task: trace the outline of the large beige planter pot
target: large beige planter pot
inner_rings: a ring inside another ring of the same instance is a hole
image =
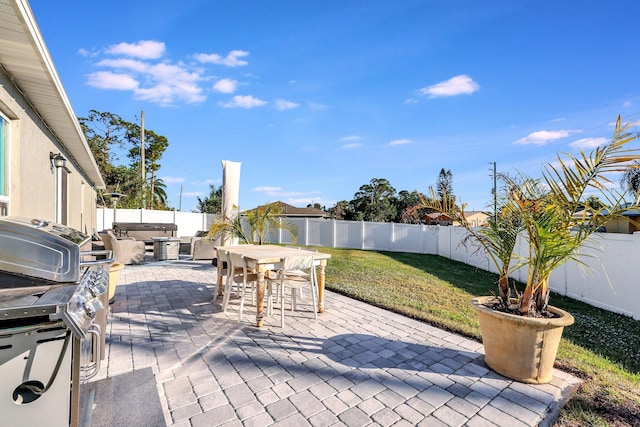
[[[124,268],[124,264],[118,263],[113,263],[110,268],[109,273],[109,280],[108,291],[109,303],[113,303],[119,276],[119,272]]]
[[[485,351],[485,362],[492,369],[502,375],[520,382],[538,384],[549,383],[552,379],[552,371],[559,344],[564,327],[574,323],[574,319],[571,314],[563,310],[549,306],[549,310],[560,316],[552,319],[526,317],[500,312],[487,307],[483,304],[496,297],[477,297],[472,300],[472,304],[476,309],[478,313],[482,338]]]

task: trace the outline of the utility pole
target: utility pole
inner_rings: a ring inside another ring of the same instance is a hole
[[[494,221],[497,222],[497,179],[496,166],[496,162],[494,161],[489,163],[492,164],[493,168],[492,172],[493,182],[493,189],[492,189],[494,205]]]
[[[144,111],[141,111],[141,167],[142,189],[142,193],[143,209],[146,208],[146,182],[145,159],[145,144],[144,121]]]
[[[182,195],[183,189],[183,185],[181,184],[180,190],[179,205],[179,209],[177,210],[182,211],[181,207],[182,201]]]

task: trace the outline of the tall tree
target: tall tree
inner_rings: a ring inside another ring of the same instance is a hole
[[[452,198],[454,197],[453,188],[453,178],[451,170],[445,170],[443,167],[440,172],[437,180],[435,185],[437,194],[440,200],[444,200],[445,196]]]
[[[146,207],[153,208],[156,204],[156,195],[155,188],[157,179],[156,172],[161,168],[159,161],[168,146],[168,141],[166,137],[157,134],[151,130],[145,130],[145,171],[150,173],[148,194],[150,195],[150,200],[146,200]],[[127,134],[132,147],[129,151],[129,157],[132,161],[131,166],[140,170],[141,148],[140,140],[141,130],[137,124],[133,124],[130,128]]]
[[[119,116],[112,113],[90,110],[87,117],[79,118],[79,122],[102,176],[106,179],[109,174],[112,167],[119,159],[115,157],[112,148],[113,144],[124,149],[126,139],[125,137],[127,130],[123,119]]]
[[[640,161],[634,161],[625,171],[622,177],[621,182],[622,187],[635,195],[640,189]]]
[[[219,214],[221,213],[222,205],[222,185],[216,189],[216,185],[210,184],[210,194],[203,199],[197,196],[198,206],[198,210],[200,213]]]
[[[396,214],[395,222],[404,223],[420,223],[420,219],[423,213],[427,213],[425,209],[416,209],[416,205],[421,205],[426,198],[426,196],[416,190],[410,192],[406,190],[401,190],[398,194],[396,201],[397,216]]]
[[[141,200],[141,196],[144,186],[139,172],[131,168],[124,165],[112,166],[109,173],[105,178],[107,187],[104,193],[98,193],[99,201],[103,200],[106,202],[105,206],[109,206],[110,202],[109,193],[119,193],[123,195],[118,202],[118,207],[130,209],[135,209],[140,207]]]
[[[396,191],[386,179],[374,178],[371,182],[360,187],[359,191],[355,193],[354,198],[350,203],[352,208],[353,215],[350,219],[362,221],[385,222],[390,222],[395,219],[397,212],[395,204],[395,197]]]
[[[159,161],[168,144],[167,138],[157,134],[151,130],[145,131],[146,153],[145,162],[147,169],[151,171],[151,178],[149,184],[142,178],[140,166],[140,126],[126,121],[116,114],[94,110],[90,110],[88,116],[79,119],[82,129],[106,184],[106,190],[98,192],[98,203],[105,206],[109,201],[105,195],[114,192],[121,193],[126,196],[117,204],[122,207],[135,208],[151,206],[153,208],[166,208],[166,191],[162,197],[163,191],[156,191],[157,171],[160,167]],[[128,150],[129,165],[125,165],[117,153],[123,150]],[[113,150],[114,146],[121,150]]]
[[[336,205],[329,210],[332,219],[336,219],[340,220],[347,219],[349,213],[350,207],[350,203],[345,200],[336,203]]]

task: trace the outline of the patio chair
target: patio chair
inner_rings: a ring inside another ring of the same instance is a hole
[[[191,254],[193,260],[208,259],[213,260],[216,256],[215,246],[220,246],[222,243],[221,236],[216,239],[209,239],[207,231],[198,231],[195,236],[191,238]]]
[[[267,312],[272,314],[272,301],[271,294],[274,286],[278,293],[281,307],[281,327],[285,326],[285,308],[286,288],[291,289],[291,307],[292,311],[296,312],[296,300],[298,291],[307,286],[311,288],[314,316],[317,320],[317,279],[314,264],[314,257],[312,256],[292,256],[281,259],[282,267],[278,272],[275,278],[268,277],[267,281],[269,288],[268,308]],[[305,275],[300,275],[301,271]]]
[[[191,244],[191,252],[193,260],[198,260],[205,259],[212,260],[215,256],[215,251],[214,247],[217,243],[213,240],[203,237],[193,237]]]
[[[144,263],[145,257],[145,243],[131,238],[117,239],[115,235],[108,231],[100,234],[100,236],[104,244],[105,250],[111,250],[113,253],[114,262],[127,265],[134,264],[140,264]]]
[[[180,239],[179,253],[182,254],[187,255],[191,255],[192,247],[192,242],[193,236],[181,236]]]
[[[219,280],[217,282],[221,283],[221,288],[215,290],[213,298],[215,300],[219,294],[222,295],[227,286],[228,276],[230,270],[230,266],[229,253],[224,250],[217,250],[216,259],[216,266]],[[236,275],[242,275],[242,268],[237,268],[234,273]],[[236,292],[237,296],[238,294],[237,290]]]
[[[308,277],[309,273],[305,271],[298,269],[288,270],[287,273],[289,275],[295,275]],[[301,250],[303,249],[299,246],[286,245],[287,248],[298,249],[296,250]],[[304,298],[303,293],[303,288],[299,288],[298,290],[300,298]],[[317,252],[317,250],[314,251]]]
[[[309,272],[299,269],[292,269],[288,271],[287,272],[288,275],[296,275],[308,277],[309,276]],[[294,246],[288,245],[286,247],[299,250],[302,250],[302,248],[298,246]],[[317,252],[317,250],[314,251]],[[299,290],[302,291],[302,289]]]
[[[219,262],[226,258],[228,265],[227,279],[224,291],[223,304],[223,312],[226,313],[232,289],[232,284],[236,284],[237,293],[240,294],[239,321],[242,321],[247,288],[250,283],[256,283],[258,279],[257,274],[248,270],[244,256],[226,251],[219,251],[224,253],[223,258],[219,258]],[[250,285],[250,289],[253,303],[255,304],[255,286]]]

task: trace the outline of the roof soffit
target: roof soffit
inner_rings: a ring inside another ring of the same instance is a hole
[[[0,0],[0,63],[10,75],[16,86],[23,94],[46,126],[66,150],[71,160],[81,169],[96,188],[104,188],[104,182],[59,78],[31,10],[26,0]]]

